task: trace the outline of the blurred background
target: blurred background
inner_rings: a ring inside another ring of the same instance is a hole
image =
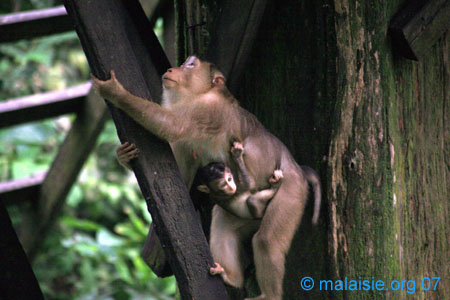
[[[156,277],[140,257],[140,252],[145,241],[151,219],[138,188],[133,173],[120,167],[115,156],[115,149],[119,144],[114,125],[109,118],[97,142],[95,148],[84,165],[79,177],[70,191],[60,216],[48,235],[42,241],[42,246],[33,261],[32,266],[46,299],[175,299],[176,283],[173,277],[162,279]],[[0,44],[0,101],[40,93],[64,89],[85,82],[89,79],[90,71],[76,33],[72,32]],[[0,181],[24,178],[48,169],[69,129],[76,115],[67,115],[57,118],[0,129]],[[0,2],[0,15],[63,5],[62,1],[48,0],[10,0]],[[16,229],[20,224],[22,210],[20,206],[9,205],[8,210]],[[162,20],[155,22],[155,32],[161,37]]]

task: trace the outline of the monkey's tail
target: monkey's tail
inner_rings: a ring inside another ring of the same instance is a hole
[[[320,178],[317,172],[313,169],[307,166],[301,166],[301,167],[308,182],[312,185],[314,193],[314,211],[312,221],[312,222],[315,226],[318,222],[320,212],[321,200],[321,185]]]

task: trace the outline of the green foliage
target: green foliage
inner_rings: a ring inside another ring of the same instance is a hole
[[[89,69],[80,46],[75,32],[66,33],[30,40],[25,40],[12,43],[0,44],[0,98],[5,99],[41,92],[66,88],[68,84],[74,85],[80,82],[89,75]]]
[[[176,287],[174,278],[158,279],[150,270],[140,256],[151,220],[132,174],[121,167],[114,156],[118,140],[114,125],[109,121],[99,139],[97,145],[68,196],[65,207],[55,226],[43,242],[41,250],[34,263],[33,267],[46,299],[174,299]],[[4,100],[16,97],[65,88],[86,81],[90,71],[76,34],[72,32],[26,41],[0,44],[0,99]],[[63,116],[56,119],[22,125],[0,131],[0,180],[23,178],[48,169],[75,116]],[[43,0],[25,0],[0,3],[0,13],[10,12],[17,4],[21,10],[43,8],[61,4],[61,1]],[[15,225],[20,224],[22,207],[8,208]]]
[[[40,281],[50,282],[44,291],[51,299],[67,299],[67,294],[71,293],[71,299],[172,299],[168,296],[175,294],[175,282],[172,278],[163,280],[156,278],[140,257],[140,249],[145,241],[150,220],[145,204],[139,196],[137,188],[129,174],[120,169],[113,156],[115,143],[111,142],[99,143],[94,154],[87,163],[76,185],[70,193],[64,215],[60,218],[58,238],[54,235],[46,241],[46,250],[38,258],[34,267]],[[108,180],[98,166],[109,161],[108,173],[113,173],[116,180]],[[108,135],[114,130],[111,122],[104,135]],[[48,272],[48,265],[54,265],[54,274]],[[100,154],[102,148],[110,150],[108,155]]]

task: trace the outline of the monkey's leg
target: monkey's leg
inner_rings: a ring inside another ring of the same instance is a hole
[[[233,216],[217,205],[213,208],[213,214],[211,226],[210,239],[210,249],[215,263],[218,263],[224,270],[221,275],[226,284],[238,288],[242,288],[244,281],[244,270],[242,244],[241,239],[235,227],[237,218]]]
[[[308,190],[308,186],[306,181],[301,174],[291,170],[285,177],[277,193],[267,207],[259,230],[254,236],[252,241],[257,280],[262,293],[267,299],[274,300],[282,300],[282,286],[285,269],[285,257],[290,247],[293,238],[302,217]]]

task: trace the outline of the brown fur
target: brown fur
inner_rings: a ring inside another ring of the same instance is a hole
[[[261,221],[253,220],[243,220],[231,215],[219,206],[214,206],[211,233],[210,247],[213,257],[225,269],[227,283],[236,287],[242,287],[243,279],[244,258],[242,254],[242,241],[254,235],[252,240],[257,279],[265,299],[281,300],[285,258],[295,232],[301,220],[308,192],[308,184],[302,170],[282,143],[265,129],[252,114],[241,108],[226,88],[223,75],[206,62],[190,57],[181,67],[169,69],[163,76],[164,98],[162,106],[132,95],[123,88],[111,71],[111,80],[103,81],[93,78],[95,86],[103,97],[109,100],[157,136],[170,142],[178,164],[188,186],[190,187],[197,168],[211,162],[225,162],[236,174],[230,154],[230,141],[237,138],[243,144],[245,151],[244,160],[250,176],[255,180],[255,186],[258,191],[267,187],[267,180],[275,169],[282,169],[284,176],[283,181],[278,191],[269,204]],[[198,159],[193,157],[194,151]]]

